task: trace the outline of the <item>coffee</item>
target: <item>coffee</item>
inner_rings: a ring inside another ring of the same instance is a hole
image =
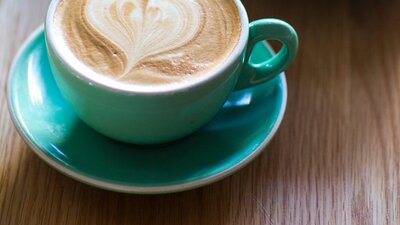
[[[239,40],[241,31],[240,15],[234,0],[60,0],[53,18],[55,39],[67,47],[76,58],[86,66],[98,74],[126,84],[143,85],[171,85],[179,83],[196,81],[206,74],[216,69],[229,57]]]

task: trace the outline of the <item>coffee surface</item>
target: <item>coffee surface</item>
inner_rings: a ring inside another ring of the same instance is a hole
[[[61,40],[78,60],[94,71],[101,75],[126,84],[151,85],[163,85],[194,81],[221,65],[232,52],[240,38],[241,28],[240,16],[237,8],[233,0],[60,0],[53,18],[54,30],[57,40]]]

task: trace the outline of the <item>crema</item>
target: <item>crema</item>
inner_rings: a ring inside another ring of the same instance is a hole
[[[56,36],[78,60],[98,74],[126,84],[143,85],[166,85],[194,81],[217,68],[224,63],[234,49],[240,38],[241,28],[240,16],[236,5],[233,0],[61,0],[57,7],[53,20],[55,27],[54,31]]]

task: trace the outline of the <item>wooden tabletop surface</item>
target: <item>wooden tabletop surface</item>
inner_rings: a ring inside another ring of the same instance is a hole
[[[293,0],[249,0],[243,1],[251,19],[274,17],[286,20],[297,29],[300,40],[300,51],[294,64],[287,70],[289,95],[287,113],[279,132],[265,152],[247,167],[230,177],[206,187],[181,193],[155,196],[143,196],[115,193],[87,186],[61,174],[39,159],[20,138],[11,122],[6,103],[6,81],[11,62],[17,50],[25,39],[43,20],[49,0],[0,0],[0,224],[46,224],[82,224],[185,225],[190,224],[227,225],[285,224],[289,225],[338,224],[376,225],[400,223],[399,185],[400,137],[400,1],[346,0],[309,0],[305,1]]]

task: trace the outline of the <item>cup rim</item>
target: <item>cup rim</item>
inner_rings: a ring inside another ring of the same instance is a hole
[[[62,0],[52,0],[48,9],[45,21],[45,34],[47,47],[50,48],[57,58],[61,61],[63,65],[71,74],[93,86],[116,93],[134,95],[168,95],[181,92],[187,92],[187,91],[197,87],[202,86],[216,78],[230,67],[234,65],[236,60],[241,57],[244,50],[247,44],[249,33],[249,20],[245,8],[240,0],[233,0],[238,10],[241,21],[241,31],[238,43],[225,61],[217,68],[203,76],[199,79],[192,82],[185,83],[169,86],[152,88],[148,86],[134,86],[130,84],[125,84],[106,77],[90,69],[77,59],[67,48],[67,47],[60,44],[57,44],[54,32],[52,32],[53,24],[53,16],[56,10],[57,5]]]

